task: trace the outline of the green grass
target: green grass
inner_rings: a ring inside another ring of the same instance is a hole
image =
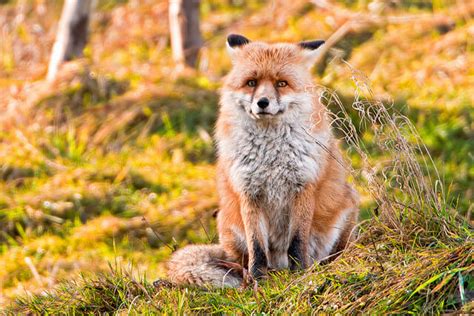
[[[91,276],[83,276],[78,280],[64,283],[59,287],[40,296],[21,297],[12,312],[22,312],[55,313],[59,311],[67,313],[101,313],[108,312],[159,313],[252,314],[272,313],[272,314],[333,312],[346,313],[362,312],[379,313],[437,313],[458,310],[469,311],[472,307],[468,300],[472,300],[472,296],[464,297],[457,295],[455,289],[459,286],[473,289],[473,243],[432,244],[429,248],[412,246],[408,247],[393,236],[387,236],[388,231],[378,231],[372,228],[378,223],[371,221],[362,225],[364,235],[373,240],[358,243],[335,261],[326,265],[315,266],[308,272],[297,274],[281,272],[271,274],[268,279],[240,289],[212,289],[178,288],[164,281],[152,282],[146,278],[146,273],[135,270],[126,270],[115,264],[108,273]]]
[[[11,313],[156,313],[275,314],[320,312],[331,313],[439,313],[453,311],[472,311],[474,284],[472,210],[474,171],[473,154],[474,95],[469,64],[474,55],[471,33],[474,21],[468,14],[452,14],[453,2],[403,2],[395,8],[386,8],[386,14],[447,14],[455,23],[447,29],[424,21],[415,29],[412,24],[386,25],[346,36],[315,71],[316,80],[336,93],[340,102],[327,102],[331,110],[351,120],[356,130],[343,144],[354,169],[351,177],[362,197],[360,238],[335,261],[298,274],[274,273],[267,280],[236,290],[177,288],[165,282],[153,285],[154,280],[165,278],[164,263],[173,249],[191,243],[217,243],[214,215],[216,209],[213,128],[217,113],[220,79],[231,67],[223,45],[226,33],[239,31],[252,39],[297,41],[312,38],[328,38],[337,27],[338,19],[299,0],[284,9],[263,1],[251,1],[234,7],[203,1],[202,18],[207,49],[201,55],[200,70],[180,75],[174,73],[167,40],[166,5],[164,1],[129,3],[125,1],[100,1],[85,59],[67,64],[52,88],[38,80],[44,77],[53,31],[39,38],[33,29],[52,30],[61,6],[51,3],[43,15],[36,14],[38,4],[27,1],[23,10],[14,0],[0,7],[5,32],[0,45],[0,94],[17,99],[23,110],[0,127],[0,304]],[[353,107],[359,101],[388,109],[381,129]],[[408,117],[419,133],[420,139],[408,127],[389,124],[401,115]],[[345,9],[367,11],[365,2],[346,1]],[[354,79],[354,73],[338,55],[369,77],[361,81]],[[20,28],[13,19],[20,9],[27,13]],[[35,58],[18,52],[27,51],[31,45],[38,53]],[[396,150],[402,145],[397,133],[408,143],[405,151]],[[1,98],[0,107],[9,105],[10,98]],[[348,125],[342,125],[336,132],[340,138]],[[377,181],[369,184],[366,175],[371,173]],[[420,175],[410,167],[421,165]],[[430,153],[434,163],[424,163]],[[435,181],[437,169],[441,182]]]

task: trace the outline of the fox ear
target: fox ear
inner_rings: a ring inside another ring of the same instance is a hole
[[[304,61],[308,68],[311,68],[314,64],[320,53],[320,51],[319,47],[325,43],[325,41],[323,40],[315,40],[313,41],[307,41],[298,43],[298,46],[303,49],[302,50],[303,57]]]
[[[227,50],[230,56],[233,57],[236,51],[236,50],[249,43],[250,43],[250,40],[249,40],[245,37],[241,35],[235,34],[232,34],[228,35],[226,43],[227,43]]]

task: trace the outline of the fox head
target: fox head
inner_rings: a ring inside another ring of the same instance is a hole
[[[222,107],[229,111],[239,111],[256,121],[278,120],[299,113],[310,114],[313,102],[311,68],[319,54],[318,48],[325,42],[320,40],[294,44],[284,43],[269,44],[261,42],[252,42],[243,36],[232,34],[227,37],[227,49],[231,58],[233,66],[226,79],[222,94]]]

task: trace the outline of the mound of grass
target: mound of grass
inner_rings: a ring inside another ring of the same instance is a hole
[[[164,281],[150,282],[144,273],[125,271],[114,266],[109,273],[92,276],[83,276],[80,280],[67,282],[55,289],[39,295],[22,297],[10,311],[16,313],[102,313],[106,312],[161,313],[252,314],[259,313],[352,313],[356,312],[385,313],[437,313],[455,311],[472,311],[472,305],[474,281],[473,243],[472,236],[466,240],[465,235],[456,237],[448,244],[432,237],[429,247],[418,244],[421,240],[401,240],[398,232],[388,228],[374,218],[361,225],[361,238],[347,249],[340,257],[328,264],[314,266],[307,272],[300,274],[285,272],[271,273],[267,280],[252,284],[240,289],[212,289],[178,288]]]

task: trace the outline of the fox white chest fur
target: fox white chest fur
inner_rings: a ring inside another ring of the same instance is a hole
[[[257,122],[250,121],[234,129],[232,137],[224,140],[220,147],[222,154],[229,158],[232,162],[230,170],[231,180],[238,192],[243,192],[249,197],[258,201],[271,208],[275,213],[285,208],[295,193],[300,191],[306,183],[312,182],[316,179],[321,167],[322,149],[317,141],[325,144],[327,140],[327,134],[310,134],[310,125],[304,126],[300,122],[296,123],[283,122],[278,124],[257,125]]]
[[[264,217],[260,220],[261,230],[265,237],[266,243],[266,248],[270,250],[269,256],[269,266],[273,268],[288,268],[288,257],[287,253],[293,228],[292,223],[291,204],[296,194],[302,190],[307,183],[315,182],[321,172],[323,162],[324,150],[321,145],[326,146],[329,140],[329,132],[311,133],[311,123],[306,120],[273,122],[273,124],[265,124],[247,119],[246,121],[234,125],[231,136],[219,141],[219,151],[220,155],[230,160],[230,179],[236,191],[244,194],[261,206]]]
[[[313,111],[311,95],[305,94],[296,94],[292,96],[280,98],[280,103],[285,104],[288,110],[283,116],[269,120],[254,120],[243,110],[250,101],[247,96],[235,93],[225,93],[223,97],[223,102],[229,104],[235,103],[235,108],[228,117],[228,123],[232,128],[229,135],[221,138],[217,137],[219,155],[231,162],[229,171],[232,184],[237,192],[245,193],[249,197],[262,203],[274,212],[278,212],[286,207],[295,193],[299,192],[306,184],[316,180],[324,162],[324,147],[328,145],[332,133],[328,130],[317,133],[313,132],[314,123],[312,119]]]

